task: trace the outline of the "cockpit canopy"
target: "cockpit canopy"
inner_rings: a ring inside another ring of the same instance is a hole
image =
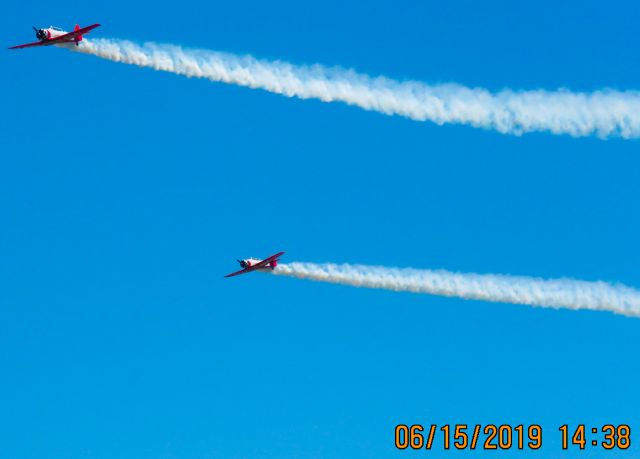
[[[54,26],[50,26],[49,28],[56,31],[63,32],[65,31],[59,27]]]

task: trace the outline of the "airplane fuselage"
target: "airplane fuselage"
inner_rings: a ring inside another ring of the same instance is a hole
[[[36,33],[36,37],[43,43],[41,44],[46,46],[53,45],[63,45],[71,43],[75,43],[77,45],[79,41],[82,41],[82,35],[76,38],[62,39],[57,41],[53,40],[61,36],[68,34],[69,32],[57,27],[51,26],[47,28],[37,29]]]
[[[262,260],[253,258],[249,258],[247,259],[239,260],[239,263],[242,268],[249,268],[263,261]],[[256,271],[270,271],[274,269],[277,265],[277,261],[274,261],[263,267],[256,269]]]
[[[43,30],[48,34],[48,38],[55,38],[62,35],[69,33],[68,32],[58,28],[53,27],[49,27],[49,28]]]

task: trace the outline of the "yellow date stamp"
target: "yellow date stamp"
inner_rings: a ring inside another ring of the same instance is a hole
[[[537,450],[543,446],[543,427],[538,424],[520,424],[516,425],[504,424],[445,424],[441,425],[435,424],[426,425],[416,424],[411,425],[399,424],[395,426],[395,447],[400,450],[430,450],[435,448],[465,450],[465,449],[500,450],[518,449]],[[581,424],[572,427],[565,423],[558,428],[562,450],[566,450],[571,448],[586,449],[592,447],[600,447],[607,450],[615,449],[626,450],[631,446],[631,429],[629,425],[623,424],[618,425],[608,424],[591,427]]]

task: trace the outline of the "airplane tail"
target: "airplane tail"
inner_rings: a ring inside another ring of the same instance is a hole
[[[81,34],[77,34],[79,35],[76,35],[75,40],[76,46],[79,46],[79,42],[83,40],[83,38]],[[80,30],[80,26],[77,24],[76,23],[74,30],[74,32],[78,32],[76,31]]]

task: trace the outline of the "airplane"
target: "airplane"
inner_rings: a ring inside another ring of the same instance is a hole
[[[56,45],[61,44],[74,43],[79,47],[79,42],[83,40],[83,35],[100,26],[100,24],[95,24],[82,28],[80,28],[77,24],[72,32],[67,32],[57,27],[51,26],[49,28],[39,29],[34,26],[33,28],[39,41],[10,47],[8,49],[18,49],[30,47]]]
[[[231,277],[250,272],[255,271],[272,271],[277,265],[278,259],[286,252],[280,252],[276,254],[268,257],[263,260],[251,258],[246,259],[242,260],[237,260],[240,265],[244,269],[224,276],[226,278]]]

